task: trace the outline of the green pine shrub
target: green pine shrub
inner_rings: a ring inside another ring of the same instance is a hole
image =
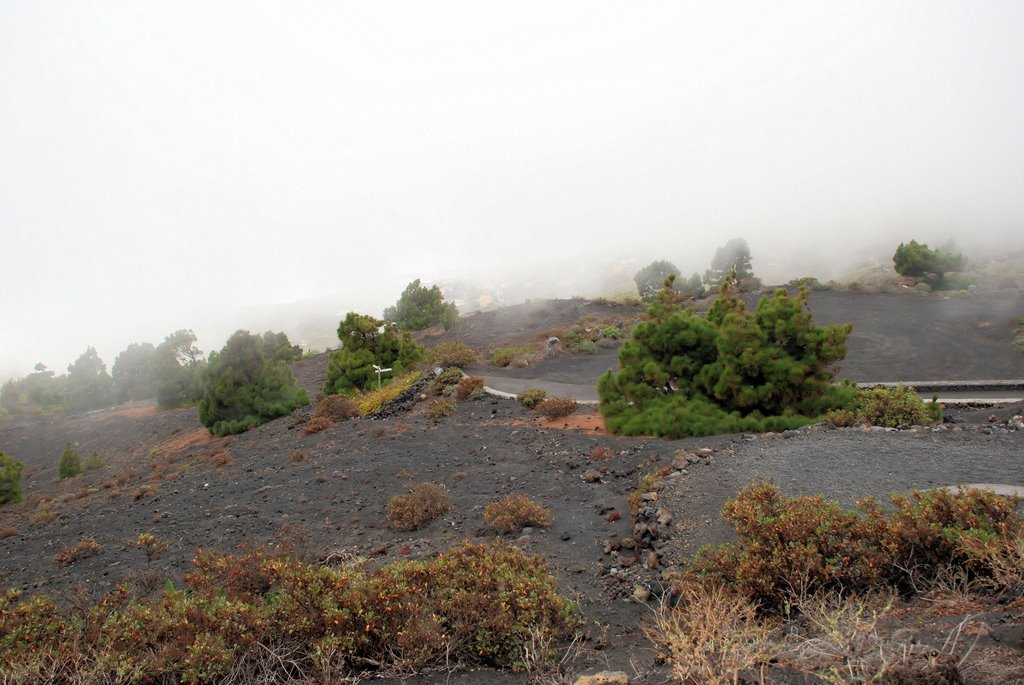
[[[794,298],[780,288],[773,296],[762,298],[753,314],[747,311],[731,278],[704,318],[677,305],[672,297],[659,297],[649,309],[649,320],[639,323],[619,352],[620,370],[606,372],[599,380],[600,410],[610,431],[627,435],[654,435],[674,438],[746,431],[757,432],[793,429],[813,422],[828,410],[851,406],[857,389],[850,385],[833,386],[834,365],[844,358],[851,324],[816,327],[807,306],[810,291],[803,287]]]
[[[425,350],[413,340],[407,331],[399,335],[394,326],[370,316],[349,312],[339,326],[337,331],[341,348],[330,353],[324,393],[351,395],[360,390],[367,390],[377,387],[379,380],[374,365],[384,368],[390,368],[392,377],[396,377],[410,370],[413,365],[424,357]]]
[[[22,494],[21,477],[24,465],[10,456],[0,451],[0,506],[22,501]]]
[[[231,336],[221,351],[211,354],[208,363],[200,375],[201,398],[198,406],[199,420],[212,434],[220,436],[242,432],[278,417],[288,415],[295,409],[310,403],[306,391],[296,384],[287,360],[297,353],[288,343],[267,345],[269,339],[240,330]]]
[[[60,479],[72,478],[80,475],[83,471],[79,454],[69,443],[62,454],[58,464],[58,473]]]

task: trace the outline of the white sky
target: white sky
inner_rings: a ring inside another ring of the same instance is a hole
[[[1020,244],[1024,201],[1024,2],[552,2],[192,2],[0,0],[0,377],[25,375],[40,359],[60,372],[91,343],[111,367],[117,352],[136,340],[157,343],[174,328],[196,328],[205,351],[222,345],[231,309],[337,293],[339,308],[379,314],[415,276],[426,280],[565,260],[669,258],[686,272],[705,269],[716,247],[735,235],[748,239],[755,259],[792,252],[839,257],[859,246],[909,240]]]

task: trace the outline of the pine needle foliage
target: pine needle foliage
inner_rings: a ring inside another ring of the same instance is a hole
[[[761,300],[752,314],[739,297],[735,274],[722,287],[721,293],[704,318],[678,305],[670,292],[663,292],[648,310],[649,319],[639,324],[619,351],[620,370],[610,370],[599,379],[600,408],[610,431],[627,435],[656,435],[670,438],[747,431],[757,432],[795,428],[810,423],[827,410],[847,406],[853,401],[854,387],[833,385],[834,365],[845,357],[850,324],[816,327],[806,305],[811,291],[802,287],[794,297],[781,290]]]

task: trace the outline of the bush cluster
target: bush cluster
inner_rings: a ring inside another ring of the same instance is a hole
[[[457,367],[446,368],[431,381],[428,389],[430,394],[437,396],[450,396],[464,377],[463,372]]]
[[[573,354],[595,354],[597,347],[594,341],[582,334],[573,332],[569,332],[564,334],[561,340],[562,345],[565,350]]]
[[[427,353],[430,361],[435,367],[448,367],[453,366],[462,368],[476,362],[476,353],[469,345],[461,341],[445,341],[429,349]]]
[[[526,649],[537,636],[552,646],[578,628],[576,605],[558,593],[557,584],[540,559],[511,547],[464,544],[430,560],[397,562],[373,571],[355,563],[336,568],[306,564],[290,556],[274,556],[258,548],[233,557],[206,550],[197,554],[182,591],[168,585],[156,599],[132,601],[124,588],[89,606],[66,613],[44,595],[24,599],[13,589],[0,596],[0,670],[16,682],[82,682],[120,673],[119,679],[135,682],[340,682],[371,669],[405,672],[451,662],[523,670]]]
[[[452,399],[446,399],[442,398],[434,401],[427,408],[427,415],[429,419],[437,420],[449,416],[455,412],[457,405],[456,400]]]
[[[496,367],[506,367],[513,364],[519,359],[532,355],[535,351],[533,347],[528,345],[522,345],[518,346],[509,346],[496,348],[489,353],[489,364]]]
[[[500,533],[515,533],[526,527],[549,527],[553,521],[552,514],[547,507],[524,494],[506,496],[500,500],[489,503],[484,507],[483,516],[488,526]]]
[[[826,413],[825,418],[838,427],[847,427],[863,423],[875,426],[896,427],[912,425],[926,425],[942,422],[942,407],[936,400],[926,403],[913,388],[906,387],[902,385],[891,387],[877,387],[858,391],[852,407],[832,410]]]
[[[454,396],[457,400],[474,399],[483,396],[484,392],[484,378],[476,376],[468,376],[461,379],[457,385],[454,392]]]
[[[97,541],[91,538],[84,538],[73,546],[66,546],[61,548],[54,556],[54,563],[64,566],[71,565],[81,560],[97,555],[101,551],[102,547]]]
[[[530,409],[535,409],[547,396],[546,390],[538,388],[529,388],[519,393],[518,392],[516,399],[524,406]]]
[[[578,409],[579,405],[577,401],[570,398],[556,397],[550,397],[543,400],[535,406],[535,410],[549,419],[561,418],[570,415]]]
[[[413,530],[426,524],[453,509],[451,497],[444,486],[431,483],[421,483],[411,488],[409,494],[393,496],[387,503],[388,512],[387,517],[392,526],[400,530]]]
[[[439,287],[435,285],[430,288],[421,285],[420,279],[416,279],[406,287],[395,306],[387,308],[384,312],[384,318],[388,321],[398,324],[401,328],[414,331],[422,330],[441,323],[446,331],[458,320],[458,311],[455,304],[445,301]]]
[[[943,567],[953,566],[975,578],[990,573],[965,552],[965,540],[989,541],[1024,535],[1024,521],[1016,511],[1017,499],[999,497],[990,492],[971,489],[955,492],[939,489],[891,497],[895,510],[887,515],[874,500],[859,501],[857,510],[847,510],[821,496],[785,497],[773,483],[752,483],[724,505],[723,516],[735,529],[738,541],[701,550],[688,572],[705,582],[725,584],[770,613],[783,611],[794,596],[826,592],[860,593],[889,586],[908,591],[923,579],[936,576]]]
[[[803,287],[795,298],[779,288],[773,296],[762,298],[753,314],[747,311],[733,280],[728,280],[705,318],[662,297],[649,308],[649,320],[640,323],[619,351],[620,370],[606,372],[599,381],[600,408],[610,431],[627,435],[694,436],[746,431],[786,430],[810,423],[828,410],[849,406],[856,391],[852,386],[833,386],[833,365],[845,356],[850,324],[816,328],[806,303],[811,292]]]

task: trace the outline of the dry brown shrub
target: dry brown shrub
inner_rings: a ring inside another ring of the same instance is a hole
[[[339,395],[328,395],[323,397],[318,401],[314,417],[326,417],[332,421],[343,421],[360,415],[358,404],[349,398]]]
[[[305,459],[305,454],[300,450],[290,450],[289,455],[290,460],[294,463],[302,463]]]
[[[330,428],[334,425],[334,421],[327,416],[321,415],[315,415],[306,422],[303,432],[307,434],[317,433]]]
[[[578,402],[570,398],[552,397],[544,400],[537,405],[536,411],[550,419],[562,418],[571,414],[577,410],[579,406]]]
[[[484,385],[484,378],[475,376],[467,376],[462,379],[456,387],[454,394],[457,400],[464,400],[470,396],[474,391],[483,391]]]
[[[4,527],[0,529],[0,540],[12,537],[18,534],[18,530],[14,527]]]
[[[50,506],[45,506],[39,508],[30,518],[30,524],[33,526],[41,525],[52,522],[58,517]]]
[[[226,450],[220,449],[213,453],[211,460],[214,465],[218,468],[222,468],[230,465],[234,462],[231,456]]]
[[[501,533],[510,533],[517,532],[528,526],[537,527],[549,527],[553,521],[552,515],[549,509],[545,506],[523,494],[509,496],[500,500],[489,503],[484,507],[483,515],[488,526]]]
[[[101,483],[101,488],[110,490],[116,486],[116,482],[113,480],[108,480]]]
[[[429,405],[426,413],[429,418],[436,420],[449,416],[454,413],[457,405],[455,400],[451,399],[437,399]]]
[[[769,643],[771,629],[757,617],[756,607],[747,600],[733,595],[722,587],[712,588],[697,583],[680,588],[680,603],[672,608],[664,604],[657,609],[653,622],[643,624],[644,633],[671,669],[674,682],[683,683],[705,683],[719,685],[739,682],[741,672],[762,668],[772,655]]]
[[[422,526],[453,509],[452,501],[445,486],[432,483],[420,483],[412,488],[408,494],[392,497],[387,504],[388,512],[387,517],[392,526],[400,530],[412,530]]]
[[[597,445],[591,450],[589,455],[592,460],[607,460],[612,458],[615,456],[613,450],[606,446],[602,445]]]
[[[108,491],[107,496],[108,500],[113,500],[119,498],[122,494],[120,490],[115,488]]]
[[[314,479],[317,483],[323,483],[328,481],[329,480],[327,476],[323,474],[317,474]]]
[[[428,350],[431,362],[434,366],[443,368],[452,366],[461,368],[475,362],[477,357],[473,349],[465,343],[460,341],[445,341]]]
[[[149,485],[142,485],[134,491],[132,495],[133,501],[138,501],[149,495],[157,494],[159,491],[155,486]]]
[[[451,480],[459,481],[465,479],[469,475],[467,471],[456,471],[450,475]]]
[[[94,556],[99,553],[102,547],[97,541],[91,538],[83,538],[75,546],[71,547],[64,546],[53,558],[54,562],[60,565],[70,565],[87,558]]]

